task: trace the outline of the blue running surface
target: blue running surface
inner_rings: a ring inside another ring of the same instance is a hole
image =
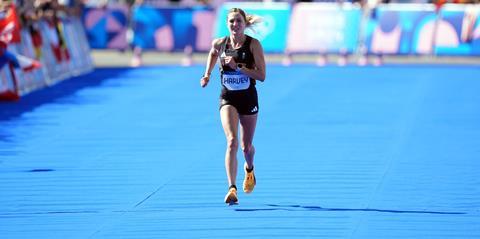
[[[393,65],[381,67],[348,67],[301,65],[290,67],[270,65],[267,70],[267,81],[258,84],[260,111],[255,140],[256,153],[255,162],[257,186],[252,194],[239,193],[239,205],[227,206],[222,201],[228,188],[224,166],[225,141],[219,118],[218,103],[220,85],[217,72],[207,88],[201,89],[198,82],[205,66],[188,67],[168,66],[136,68],[103,68],[86,75],[70,79],[49,88],[27,95],[18,102],[0,104],[0,237],[5,239],[28,238],[109,238],[300,238],[480,238],[480,71],[479,66],[439,65]],[[237,183],[241,188],[243,157],[239,151],[239,172]]]

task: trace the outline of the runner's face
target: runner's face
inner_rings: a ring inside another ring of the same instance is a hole
[[[227,21],[227,25],[230,32],[230,33],[234,35],[239,34],[244,32],[246,25],[245,21],[243,17],[240,13],[233,12],[229,14],[228,13]]]

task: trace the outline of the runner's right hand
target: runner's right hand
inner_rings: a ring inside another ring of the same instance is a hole
[[[200,81],[200,85],[202,88],[206,87],[209,81],[209,78],[211,77],[207,76],[203,76]]]

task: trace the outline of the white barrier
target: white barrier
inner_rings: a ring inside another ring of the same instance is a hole
[[[33,91],[52,85],[69,77],[84,74],[94,69],[93,61],[90,55],[90,49],[83,26],[78,18],[70,17],[61,21],[59,32],[51,25],[44,21],[39,22],[41,36],[43,40],[41,50],[42,53],[37,60],[41,62],[42,66],[35,70],[26,72],[21,69],[12,68],[12,64],[7,63],[0,71],[0,100],[16,100],[21,96]],[[29,30],[23,29],[21,33],[21,43],[17,44],[10,44],[7,49],[10,53],[21,55],[20,57],[36,58],[35,50],[33,45],[31,36]],[[58,46],[60,39],[64,39],[66,46],[66,50],[62,51],[62,59],[58,60],[54,53],[54,47]]]

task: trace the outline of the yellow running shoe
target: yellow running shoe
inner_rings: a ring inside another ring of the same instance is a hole
[[[243,183],[243,189],[245,193],[251,193],[253,190],[256,184],[256,180],[253,169],[252,170],[251,172],[247,172],[246,167],[246,166],[244,167],[245,171],[245,177]]]
[[[236,204],[238,201],[237,193],[237,189],[235,187],[231,187],[225,197],[225,203],[230,204]]]

